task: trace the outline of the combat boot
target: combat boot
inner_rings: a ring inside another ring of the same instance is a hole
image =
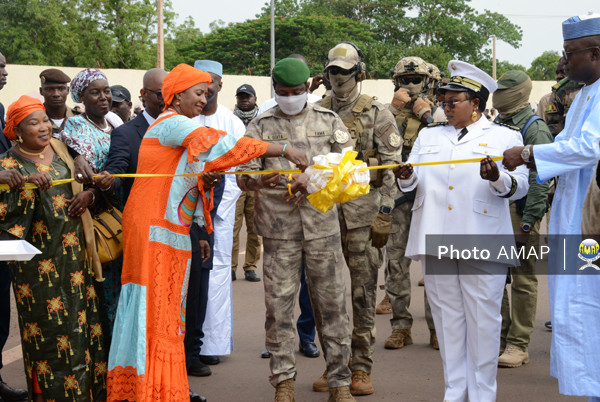
[[[327,377],[328,373],[326,369],[321,377],[313,383],[313,391],[316,392],[326,392],[329,390],[327,381]]]
[[[387,294],[386,294],[383,300],[377,305],[376,310],[376,314],[391,314],[392,312],[392,307]]]
[[[413,344],[411,333],[411,329],[394,329],[391,334],[387,339],[384,346],[387,349],[399,349],[405,346]]]
[[[295,384],[294,379],[287,379],[277,384],[274,402],[295,402]]]
[[[505,349],[502,355],[499,357],[498,364],[499,367],[504,367],[511,368],[520,367],[521,365],[529,363],[529,356],[527,351],[524,351],[515,346],[511,344],[508,344]]]
[[[365,372],[361,370],[356,370],[352,372],[352,383],[350,391],[352,395],[369,395],[374,393],[374,389],[372,383],[370,374]]]
[[[430,344],[434,349],[439,350],[439,345],[437,336],[436,331],[437,330],[433,329],[431,330],[430,331]]]
[[[330,395],[329,396],[328,402],[356,402],[355,398],[351,395],[349,386],[344,386],[340,387],[333,388],[329,390]]]

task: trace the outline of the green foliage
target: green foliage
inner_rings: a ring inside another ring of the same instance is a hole
[[[156,2],[152,0],[0,0],[0,44],[11,63],[114,68],[139,68],[144,69],[154,66],[156,58]],[[164,7],[164,17],[166,26],[173,20],[174,14],[170,11],[171,3],[167,0]]]
[[[527,71],[528,74],[532,80],[546,80],[551,81],[555,80],[556,76],[556,68],[561,56],[558,52],[554,51],[546,51],[535,59],[534,59],[531,66]]]
[[[270,18],[265,16],[260,18],[216,29],[210,33],[195,39],[187,49],[179,48],[180,62],[191,63],[198,59],[209,59],[218,60],[223,64],[225,74],[270,75]],[[322,71],[328,50],[337,43],[348,38],[353,38],[359,46],[363,43],[373,42],[373,36],[367,25],[341,17],[307,16],[297,16],[289,18],[279,17],[275,21],[276,59],[281,59],[293,53],[301,53],[307,58],[312,75]]]

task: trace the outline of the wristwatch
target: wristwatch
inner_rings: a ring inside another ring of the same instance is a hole
[[[530,158],[531,156],[531,145],[528,145],[524,147],[521,153],[521,157],[524,162],[527,163],[531,162]]]
[[[381,206],[379,210],[379,212],[384,214],[389,215],[392,213],[392,208],[387,206]]]
[[[526,233],[529,233],[531,229],[531,225],[525,223],[521,223],[520,226],[521,230]]]

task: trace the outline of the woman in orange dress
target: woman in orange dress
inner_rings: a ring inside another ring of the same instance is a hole
[[[210,232],[212,228],[209,211],[212,207],[211,191],[206,189],[200,176],[168,177],[136,178],[123,215],[124,255],[122,286],[109,356],[108,401],[187,401],[190,396],[187,377],[183,342],[185,331],[185,307],[191,256],[190,225],[195,219]],[[140,147],[138,173],[185,174],[223,171],[257,157],[284,157],[303,170],[309,163],[304,153],[295,149],[244,137],[238,140],[222,131],[199,126],[191,118],[200,114],[205,104],[210,75],[185,64],[180,64],[171,71],[163,81],[162,91],[166,106],[165,110],[148,130]]]

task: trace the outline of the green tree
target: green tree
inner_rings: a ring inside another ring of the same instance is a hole
[[[535,59],[534,59],[530,68],[526,71],[532,80],[555,80],[556,74],[556,68],[561,56],[558,52],[554,51],[546,51]]]
[[[211,59],[218,60],[223,64],[225,74],[270,75],[270,20],[268,16],[216,29],[210,33],[191,41],[190,46],[180,51],[180,62],[191,63],[198,59]],[[353,38],[359,46],[373,41],[374,36],[366,25],[341,17],[305,16],[297,16],[289,18],[278,17],[275,22],[276,32],[276,58],[281,59],[292,53],[301,53],[307,58],[312,75],[322,71],[328,50],[337,43],[348,38]]]
[[[77,0],[0,0],[0,46],[10,63],[23,64],[55,64],[60,65],[74,58],[77,41],[76,32],[72,32],[67,24],[77,16],[76,6]]]
[[[0,0],[0,43],[12,63],[25,64],[45,64],[63,66],[83,66],[107,68],[147,68],[154,65],[156,48],[155,37],[156,13],[154,0]],[[165,25],[170,26],[174,17],[169,0],[165,4]]]

